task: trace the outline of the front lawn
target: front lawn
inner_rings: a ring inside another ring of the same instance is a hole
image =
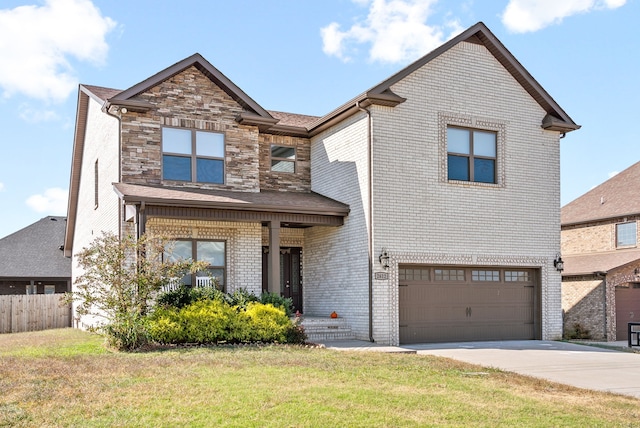
[[[337,351],[283,345],[176,348],[136,353],[115,353],[105,350],[100,337],[73,329],[38,332],[0,335],[0,426],[74,426],[173,427],[177,426],[370,427],[384,426],[539,427],[561,426],[592,427],[633,426],[640,418],[637,399],[588,391],[430,356]]]

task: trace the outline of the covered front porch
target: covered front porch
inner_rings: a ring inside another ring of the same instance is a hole
[[[113,187],[123,203],[125,215],[123,225],[138,236],[150,231],[167,235],[173,239],[218,242],[224,250],[224,265],[216,267],[223,272],[224,287],[228,292],[242,288],[259,294],[262,290],[283,295],[291,278],[282,278],[290,272],[296,272],[295,262],[301,263],[304,231],[315,226],[340,227],[349,212],[349,206],[315,193],[291,192],[239,192],[181,188],[156,187],[152,186],[117,183]],[[196,276],[194,286],[209,286],[209,278]]]

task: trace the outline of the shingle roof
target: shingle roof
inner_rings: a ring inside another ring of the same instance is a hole
[[[91,85],[81,85],[84,87],[89,90],[89,91],[103,102],[104,102],[122,92],[121,90],[114,89]]]
[[[561,210],[561,221],[562,225],[582,223],[597,220],[628,216],[640,214],[640,161],[566,205]]]
[[[184,206],[198,206],[210,208],[263,211],[310,214],[345,216],[349,213],[349,206],[316,193],[267,191],[253,192],[246,192],[210,190],[191,188],[175,188],[164,186],[160,187],[121,183],[114,183],[114,189],[125,202],[140,202],[161,204],[165,205],[170,204]]]
[[[71,278],[71,258],[64,257],[61,247],[64,242],[66,222],[66,218],[49,216],[42,219],[12,234],[0,239],[0,277],[32,277]]]
[[[626,264],[636,260],[640,259],[640,249],[630,249],[628,250],[621,250],[612,252],[577,255],[568,255],[563,257],[564,267],[563,276],[572,275],[576,275],[591,274],[595,272],[601,272],[605,273],[615,268]]]
[[[290,113],[274,111],[268,110],[268,113],[274,118],[279,120],[278,125],[290,126],[308,128],[310,124],[315,122],[321,117]]]

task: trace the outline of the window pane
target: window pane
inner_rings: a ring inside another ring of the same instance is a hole
[[[191,130],[168,128],[163,128],[162,133],[162,137],[163,151],[166,152],[184,154],[191,154]]]
[[[496,134],[488,132],[474,131],[473,138],[474,136],[474,155],[491,157],[496,158]]]
[[[199,156],[205,156],[223,158],[224,156],[224,134],[218,133],[196,131],[196,154]]]
[[[196,160],[197,182],[216,183],[224,183],[224,162],[221,160],[207,159],[199,158]]]
[[[499,271],[487,270],[472,270],[472,281],[497,282],[499,281]]]
[[[631,222],[627,223],[617,224],[617,246],[631,246],[636,245],[636,222]]]
[[[225,266],[225,243],[221,242],[199,241],[197,244],[197,261],[205,261],[212,266]]]
[[[448,155],[448,180],[456,180],[469,181],[469,158],[462,156]]]
[[[277,172],[295,173],[295,163],[291,161],[286,161],[272,160],[271,165],[271,170]]]
[[[163,155],[163,179],[173,180],[191,181],[191,157],[186,157]]]
[[[165,259],[171,262],[175,262],[180,260],[184,260],[192,258],[192,241],[187,241],[181,240],[174,242],[173,247],[164,253]]]
[[[295,160],[295,148],[290,147],[278,146],[271,146],[271,156],[275,158],[283,158],[288,159]]]
[[[464,154],[470,154],[470,132],[467,130],[455,128],[447,128],[447,142],[448,152]]]
[[[478,182],[491,183],[495,183],[495,160],[485,159],[480,159],[476,158],[474,161],[474,181]]]

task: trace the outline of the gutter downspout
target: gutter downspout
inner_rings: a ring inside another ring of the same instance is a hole
[[[110,112],[111,105],[107,102],[102,106],[107,115],[111,116],[117,119],[118,123],[118,181],[121,182],[122,180],[122,162],[121,158],[122,152],[122,123],[121,116]],[[118,235],[120,239],[122,236],[122,218],[124,206],[120,206],[118,210]]]
[[[356,107],[367,115],[368,127],[367,138],[368,174],[368,206],[369,216],[368,239],[369,243],[368,254],[368,308],[369,338],[370,342],[374,342],[373,333],[373,265],[373,252],[374,248],[373,241],[373,203],[372,199],[373,193],[373,184],[372,173],[373,169],[372,130],[372,121],[371,112],[367,109],[360,106],[360,102],[356,100]]]

